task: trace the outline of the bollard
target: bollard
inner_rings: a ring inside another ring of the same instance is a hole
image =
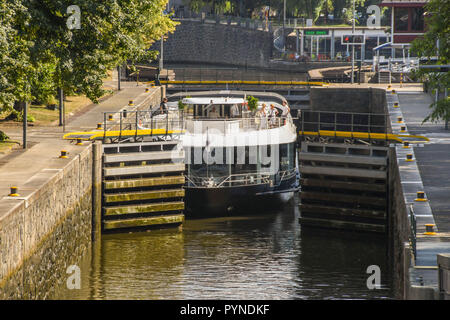
[[[436,235],[436,232],[434,230],[434,224],[425,224],[426,231],[423,233],[426,235]]]
[[[400,131],[401,132],[403,133],[406,132],[406,126],[401,126]]]
[[[403,148],[409,148],[409,142],[408,141],[404,141],[403,144]]]
[[[399,108],[399,103],[397,102],[394,103],[394,108]]]
[[[127,111],[125,108],[122,112],[124,118],[128,117],[127,116]]]
[[[61,153],[62,154],[58,157],[61,158],[68,158],[67,153],[67,151],[66,150],[62,150]]]
[[[10,194],[7,196],[16,197],[21,196],[18,193],[18,188],[16,187],[10,187]]]
[[[128,105],[131,106],[135,105],[134,104],[134,101],[133,100],[129,100],[129,101]]]
[[[81,146],[83,145],[83,143],[81,139],[82,138],[77,138],[77,142],[76,145]]]
[[[414,200],[417,201],[424,202],[428,200],[425,197],[425,193],[422,191],[417,191],[417,198]]]
[[[413,154],[407,154],[406,156],[406,160],[407,162],[411,162],[414,161],[413,156]]]
[[[97,129],[102,129],[102,123],[98,123],[97,125]]]
[[[391,89],[391,85],[388,85],[387,89]]]
[[[397,92],[394,90],[392,90],[391,93],[394,94]]]
[[[149,88],[145,88],[145,93],[148,93],[149,92]]]
[[[397,123],[403,123],[403,120],[401,116],[398,116],[397,119]]]
[[[108,120],[111,121],[113,120],[113,115],[111,114],[108,115]]]

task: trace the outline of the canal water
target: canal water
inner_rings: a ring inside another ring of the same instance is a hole
[[[237,217],[190,220],[186,220],[182,231],[168,230],[104,236],[101,242],[79,262],[81,277],[81,289],[68,290],[65,284],[60,286],[54,299],[289,299],[393,299],[392,276],[387,257],[387,242],[383,237],[352,233],[302,228],[298,223],[299,212],[297,200],[291,200],[282,210],[261,213],[253,212]],[[369,265],[378,265],[381,271],[381,289],[369,290],[366,283],[369,276],[366,272]]]

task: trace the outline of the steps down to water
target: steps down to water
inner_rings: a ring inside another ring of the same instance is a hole
[[[107,232],[115,231],[122,232],[137,229],[176,227],[181,225],[184,220],[184,201],[185,191],[183,187],[185,181],[184,172],[185,168],[183,151],[179,146],[177,141],[162,141],[160,142],[152,142],[109,144],[103,144],[103,188],[102,211],[102,231]]]
[[[331,228],[379,232],[386,232],[387,224],[388,200],[388,148],[375,146],[331,143],[327,144],[308,142],[302,142],[301,149],[299,153],[299,164],[301,191],[300,195],[301,201],[300,207],[301,215],[299,220],[302,225]]]

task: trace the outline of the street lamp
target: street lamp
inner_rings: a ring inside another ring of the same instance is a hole
[[[354,71],[355,49],[355,45],[353,42],[352,47],[352,60],[351,77],[351,82],[353,85],[354,81]],[[355,33],[355,0],[353,0],[353,10],[352,33],[353,37]]]
[[[283,41],[283,51],[287,50],[286,49],[285,42],[286,42],[285,37],[285,30],[286,14],[286,0],[284,0],[283,9],[283,39],[282,37]]]

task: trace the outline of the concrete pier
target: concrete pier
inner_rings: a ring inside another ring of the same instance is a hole
[[[429,123],[422,124],[423,119],[430,113],[429,105],[432,101],[430,96],[420,90],[402,90],[395,93],[387,91],[387,101],[393,133],[400,132],[403,126],[403,132],[415,135],[423,135],[430,139],[430,143],[411,143],[408,149],[400,145],[396,145],[396,155],[401,186],[402,201],[396,206],[397,224],[394,233],[398,243],[403,241],[402,247],[404,263],[403,269],[404,275],[404,299],[440,299],[440,294],[437,255],[450,253],[450,201],[448,196],[450,192],[450,132],[444,130],[444,123],[435,124]],[[418,192],[424,192],[423,199],[419,198]],[[398,117],[402,117],[404,123],[398,123]],[[412,161],[406,161],[408,155]]]

